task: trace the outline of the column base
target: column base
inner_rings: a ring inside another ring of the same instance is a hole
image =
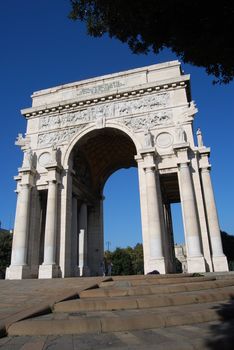
[[[79,266],[75,266],[72,271],[72,276],[75,277],[79,277],[80,275],[80,270]]]
[[[79,272],[79,276],[82,277],[89,277],[90,275],[90,270],[88,266],[84,266],[82,267],[78,267]]]
[[[229,269],[227,259],[225,255],[221,255],[223,256],[213,256],[212,258],[214,270],[214,272],[224,272],[229,271]]]
[[[43,264],[39,266],[39,271],[38,278],[41,279],[49,279],[59,277],[59,268],[58,266],[54,264],[50,264],[46,265]]]
[[[145,269],[144,273],[147,274],[154,271],[158,271],[160,274],[164,274],[166,273],[165,260],[164,258],[153,259],[151,258],[145,265]]]
[[[13,280],[14,279],[24,279],[31,278],[31,276],[30,269],[28,265],[10,265],[6,270],[6,274],[5,279]]]
[[[188,273],[195,273],[206,272],[206,270],[205,261],[203,256],[199,257],[188,257],[187,260],[187,265]]]

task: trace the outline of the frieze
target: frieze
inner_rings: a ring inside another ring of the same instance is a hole
[[[171,109],[166,111],[160,111],[156,113],[152,113],[146,116],[137,117],[133,118],[123,118],[122,121],[125,125],[134,131],[138,131],[142,130],[151,129],[159,125],[166,125],[172,123],[172,113]]]
[[[62,143],[67,142],[72,139],[72,138],[76,133],[82,129],[82,126],[76,126],[78,127],[69,128],[52,132],[40,134],[38,136],[38,147],[41,147],[53,145],[55,146]]]
[[[86,109],[80,110],[72,113],[68,113],[48,116],[44,116],[40,118],[40,130],[47,130],[68,127],[73,125],[84,124],[91,122],[96,122],[99,118],[104,119],[108,119],[128,116],[152,111],[158,108],[161,108],[167,106],[169,102],[169,93],[161,93],[159,94],[149,95],[134,100],[121,102],[110,103],[106,103],[94,106],[91,106]]]

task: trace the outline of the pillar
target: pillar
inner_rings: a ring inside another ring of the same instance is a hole
[[[88,216],[87,204],[83,203],[81,206],[79,214],[79,272],[80,276],[89,276],[90,274],[89,268],[88,265],[87,246]]]
[[[147,264],[149,271],[144,271],[147,273],[151,271],[156,270],[162,273],[166,272],[165,266],[165,262],[163,254],[162,243],[163,228],[162,224],[161,215],[162,209],[159,207],[163,205],[160,200],[161,197],[158,190],[160,187],[159,183],[159,179],[158,175],[155,171],[155,167],[153,154],[148,153],[144,155],[145,163],[144,168],[145,172],[146,184],[147,203],[148,225],[149,248],[150,253],[149,260],[148,264]]]
[[[201,249],[200,234],[200,230],[197,212],[196,204],[196,200],[194,192],[193,183],[189,164],[189,160],[184,162],[179,163],[179,181],[181,201],[182,208],[183,212],[183,216],[185,236],[187,248],[187,254],[188,272],[206,272],[204,258]]]
[[[71,270],[72,276],[79,276],[78,259],[78,216],[77,197],[74,195],[72,198],[72,217],[71,244]]]
[[[207,221],[209,232],[211,246],[212,252],[212,259],[213,263],[214,271],[228,271],[228,265],[226,257],[223,252],[221,237],[218,217],[212,184],[211,182],[210,171],[209,167],[201,168],[201,177],[203,192],[204,202],[206,211]]]
[[[39,278],[52,278],[58,276],[58,267],[55,260],[56,248],[56,244],[57,222],[57,180],[48,180],[48,195],[47,200],[46,221],[45,230],[44,251],[44,255],[43,264],[39,268]]]
[[[31,186],[28,184],[21,184],[19,194],[18,192],[17,204],[15,220],[15,224],[13,236],[13,240],[11,260],[11,265],[7,268],[6,273],[6,279],[20,279],[30,277],[30,273],[29,268],[27,264],[28,242],[28,232],[30,209],[30,204]]]

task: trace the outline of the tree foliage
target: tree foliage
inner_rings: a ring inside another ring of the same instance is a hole
[[[230,270],[234,270],[234,236],[232,235],[230,235],[224,231],[221,231],[221,236],[223,247],[224,254],[226,255],[228,261],[229,267]]]
[[[5,273],[6,267],[10,265],[11,252],[12,240],[12,233],[6,230],[0,230],[0,278],[4,278],[5,277]]]
[[[105,252],[105,256],[107,263],[111,261],[113,265],[112,270],[112,275],[128,275],[143,274],[144,272],[143,253],[143,249],[142,244],[138,244],[133,248],[129,247],[125,248],[116,248],[114,252],[107,251]]]
[[[121,42],[127,43],[133,53],[147,53],[152,50],[156,54],[165,48],[169,48],[186,63],[188,63],[205,68],[207,73],[215,76],[215,82],[224,83],[230,82],[234,77],[234,42],[233,38],[234,16],[234,2],[230,0],[224,0],[219,2],[215,2],[210,0],[149,0],[145,1],[139,0],[70,0],[72,8],[69,17],[74,20],[78,20],[83,21],[86,25],[88,34],[96,37],[100,37],[107,32],[111,38],[118,38]]]

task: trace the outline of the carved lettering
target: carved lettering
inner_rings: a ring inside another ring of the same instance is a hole
[[[79,95],[92,94],[97,94],[109,92],[109,91],[120,87],[125,86],[125,82],[119,81],[114,81],[110,83],[106,83],[98,85],[91,87],[83,88],[78,91],[78,97]]]

